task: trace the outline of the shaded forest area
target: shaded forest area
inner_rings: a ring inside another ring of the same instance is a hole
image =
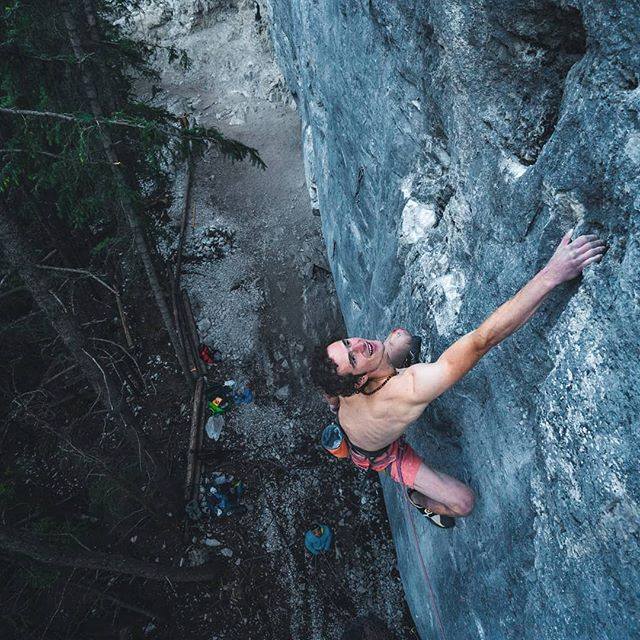
[[[262,164],[256,151],[223,137],[217,130],[200,126],[137,100],[133,85],[140,79],[153,84],[154,74],[148,63],[152,56],[165,55],[176,65],[189,65],[186,55],[173,48],[160,49],[128,39],[126,18],[133,4],[124,0],[73,0],[45,3],[35,0],[4,1],[0,18],[0,378],[0,635],[4,638],[137,638],[144,624],[163,624],[170,637],[177,637],[185,620],[172,612],[204,583],[221,582],[226,569],[216,561],[200,566],[182,566],[185,542],[185,484],[192,402],[202,384],[202,366],[194,361],[194,335],[184,329],[185,308],[179,286],[179,250],[167,262],[158,251],[159,243],[169,243],[179,231],[168,225],[170,171],[213,145],[231,159]]]

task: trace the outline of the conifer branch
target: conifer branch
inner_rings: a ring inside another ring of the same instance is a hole
[[[256,150],[236,141],[227,139],[216,129],[197,126],[183,128],[173,123],[160,123],[146,120],[139,122],[117,118],[95,117],[88,113],[75,115],[66,113],[21,109],[10,107],[0,107],[0,113],[32,117],[51,118],[69,122],[88,125],[93,123],[133,128],[140,130],[155,130],[168,136],[187,140],[213,143],[220,147],[222,152],[233,157],[234,160],[243,160],[247,157],[253,165],[266,169],[266,165]]]

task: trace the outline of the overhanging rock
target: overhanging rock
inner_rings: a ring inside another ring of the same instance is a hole
[[[610,245],[606,258],[577,284],[560,288],[526,327],[493,352],[459,385],[436,402],[409,434],[410,442],[434,465],[471,483],[479,496],[475,513],[451,532],[440,532],[419,522],[420,547],[427,561],[438,609],[449,638],[525,638],[541,640],[639,637],[638,613],[640,576],[638,487],[640,338],[638,215],[640,208],[640,7],[636,2],[499,0],[495,2],[411,2],[407,0],[270,0],[270,22],[278,59],[299,105],[304,130],[307,176],[321,215],[330,263],[350,334],[380,337],[398,323],[423,336],[426,358],[433,358],[515,292],[547,259],[565,230],[596,231]],[[434,611],[394,487],[384,483],[406,594],[423,638],[438,637]]]

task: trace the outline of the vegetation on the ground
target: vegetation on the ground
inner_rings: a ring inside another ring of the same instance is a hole
[[[158,251],[159,243],[170,243],[177,232],[169,226],[170,182],[175,166],[212,145],[231,160],[248,160],[262,167],[258,152],[193,122],[188,114],[174,115],[137,97],[139,83],[153,86],[157,79],[149,60],[166,55],[173,64],[189,65],[184,52],[151,46],[130,38],[127,20],[134,2],[123,0],[7,0],[0,7],[0,409],[0,636],[5,637],[113,637],[113,610],[127,611],[134,620],[163,616],[128,598],[127,584],[114,577],[123,575],[170,582],[208,580],[218,573],[215,566],[190,569],[153,558],[160,540],[171,549],[181,544],[184,506],[180,498],[185,451],[176,446],[175,423],[187,424],[192,375],[171,303],[172,266]],[[165,363],[162,389],[152,387],[159,363]],[[131,551],[133,535],[148,541]]]

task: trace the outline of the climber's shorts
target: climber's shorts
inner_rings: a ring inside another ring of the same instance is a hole
[[[361,469],[370,469],[376,471],[383,471],[389,474],[394,481],[415,489],[415,479],[422,460],[404,440],[400,439],[393,442],[381,452],[366,452],[350,444],[350,456],[353,463]],[[371,453],[376,454],[372,457]]]

